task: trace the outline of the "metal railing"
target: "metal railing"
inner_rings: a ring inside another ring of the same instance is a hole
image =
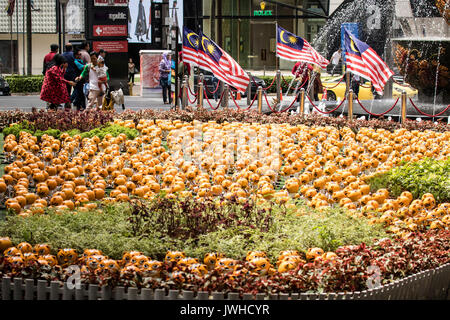
[[[257,112],[262,113],[263,95],[267,101],[266,90],[276,85],[276,102],[274,106],[267,103],[269,110],[276,113],[285,112],[291,109],[298,99],[298,113],[303,115],[305,111],[305,93],[312,106],[322,114],[331,114],[342,106],[342,103],[337,102],[336,106],[330,111],[320,110],[306,93],[303,87],[307,81],[306,79],[295,91],[292,102],[287,104],[281,108],[282,104],[282,81],[286,82],[279,69],[276,75],[269,86],[265,88],[258,87],[255,95],[251,97],[252,85],[256,83],[253,77],[249,72],[250,79],[247,91],[247,108],[243,108],[238,105],[230,91],[233,91],[227,85],[220,82],[212,93],[205,85],[203,75],[200,76],[197,94],[195,93],[189,87],[187,80],[184,80],[181,98],[183,110],[189,103],[194,104],[198,107],[203,107],[203,98],[209,99],[206,93],[212,94],[218,90],[223,86],[222,94],[225,91],[223,98],[219,104],[215,107],[208,103],[212,110],[216,110],[220,107],[227,108],[229,99],[227,97],[231,96],[235,105],[238,110],[245,111],[250,110],[256,100],[257,102]],[[355,97],[357,102],[366,113],[371,116],[380,117],[387,115],[400,102],[400,118],[402,123],[405,122],[408,115],[407,112],[408,97],[404,90],[400,97],[396,100],[392,106],[388,106],[387,111],[377,114],[370,111],[366,108],[353,92],[350,88],[342,101],[347,100],[348,118],[352,120],[354,115],[353,100]],[[442,115],[450,109],[450,104],[445,108],[436,114],[429,114],[424,112],[409,98],[410,105],[414,108],[422,115],[433,119]],[[324,86],[325,89],[331,89],[337,86],[344,80],[346,75],[345,75],[332,87],[328,87]],[[195,98],[192,102],[190,98],[189,94]],[[293,84],[291,80],[289,87]],[[279,106],[281,110],[277,111]]]
[[[101,287],[95,284],[83,285],[78,289],[69,289],[67,283],[62,284],[57,281],[51,281],[49,286],[47,280],[40,280],[4,277],[1,279],[0,292],[1,300],[415,300],[420,299],[443,300],[450,300],[450,262],[435,269],[427,270],[376,288],[358,292],[318,293],[287,293],[271,294],[259,293],[255,295],[246,292],[241,297],[238,293],[206,292],[201,292],[173,290],[156,289],[129,287],[118,287],[112,288],[105,286]]]

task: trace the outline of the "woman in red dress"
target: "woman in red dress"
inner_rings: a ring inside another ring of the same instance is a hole
[[[65,58],[60,54],[56,54],[52,60],[53,66],[49,68],[46,72],[41,91],[40,99],[49,103],[49,108],[56,110],[60,104],[70,103],[69,95],[67,90],[66,83],[67,83],[73,86],[77,84],[75,82],[64,79],[65,71],[67,67],[67,62]]]

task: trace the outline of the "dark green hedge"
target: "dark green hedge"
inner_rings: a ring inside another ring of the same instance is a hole
[[[283,76],[281,82],[282,92],[285,93],[293,77],[289,76],[288,77],[284,77],[285,82],[284,80],[283,82]],[[258,76],[258,78],[263,79],[265,82],[267,88],[272,82],[274,77],[272,76]],[[267,91],[267,93],[276,93],[276,83],[274,83]],[[295,88],[296,82],[293,82],[293,88]]]
[[[10,87],[11,93],[31,93],[40,92],[43,82],[44,76],[40,75],[36,76],[21,76],[15,75],[13,76],[6,76],[5,79],[9,83]]]

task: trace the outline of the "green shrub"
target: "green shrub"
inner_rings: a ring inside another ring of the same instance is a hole
[[[59,130],[55,129],[49,129],[44,131],[40,130],[36,130],[34,124],[25,120],[21,122],[5,128],[3,129],[3,133],[5,137],[10,134],[15,135],[18,140],[19,138],[20,132],[24,131],[29,133],[37,137],[39,141],[40,141],[43,135],[45,134],[58,138],[60,137],[61,133]]]
[[[135,129],[127,128],[123,127],[119,125],[107,125],[109,126],[94,129],[90,131],[82,133],[77,129],[72,129],[66,132],[71,136],[80,134],[82,138],[91,138],[97,136],[102,140],[106,134],[110,134],[115,137],[122,133],[126,135],[128,139],[133,140],[139,135],[139,131]],[[4,127],[3,132],[4,136],[11,134],[15,135],[18,140],[21,131],[27,132],[37,137],[40,142],[43,135],[46,134],[54,137],[59,138],[63,132],[57,129],[40,130],[36,130],[35,125],[31,122],[25,120],[21,122],[5,128]]]
[[[139,250],[152,258],[162,260],[168,250],[183,250],[189,256],[202,258],[205,253],[219,251],[229,257],[243,259],[249,250],[264,250],[274,263],[281,250],[291,249],[302,250],[317,246],[327,250],[334,250],[341,245],[366,243],[370,244],[374,238],[383,238],[387,236],[381,225],[369,225],[366,219],[347,216],[342,209],[334,209],[321,213],[304,206],[286,211],[278,207],[274,207],[273,216],[275,220],[268,231],[262,231],[258,228],[235,226],[228,228],[222,226],[216,231],[204,234],[195,239],[171,238],[156,227],[142,235],[134,235],[129,221],[131,210],[129,204],[114,204],[104,208],[102,214],[97,211],[56,214],[50,210],[47,215],[35,215],[25,219],[14,214],[8,214],[5,221],[0,222],[0,236],[9,236],[15,244],[25,241],[32,243],[49,243],[55,253],[58,248],[74,248],[80,253],[87,248],[101,249],[105,254],[115,259],[120,259],[124,251]]]
[[[13,76],[9,76],[5,77],[6,81],[9,83],[10,87],[12,93],[27,93],[40,92],[43,83],[44,77],[40,75],[36,76],[20,76],[17,75]]]
[[[115,137],[122,133],[126,135],[128,139],[132,140],[136,138],[139,134],[139,131],[135,129],[129,128],[124,127],[116,124],[112,124],[105,127],[102,127],[91,130],[92,131],[82,133],[81,136],[83,138],[91,138],[97,135],[100,139],[104,138],[106,134],[110,134]]]
[[[5,137],[11,134],[14,135],[18,140],[21,131],[23,131],[27,132],[31,134],[34,134],[35,130],[35,128],[33,124],[26,120],[23,121],[9,126],[4,128],[3,130],[3,134]]]
[[[432,193],[437,202],[450,202],[450,159],[443,161],[428,158],[421,161],[411,163],[407,163],[392,169],[385,173],[376,175],[369,181],[372,192],[382,188],[387,188],[393,196],[398,196],[404,191],[410,191],[416,199],[427,193]]]
[[[282,77],[281,82],[281,86],[283,94],[287,91],[288,87],[291,82],[293,78],[292,76],[288,76],[286,77]],[[273,76],[259,76],[257,77],[265,81],[266,85],[266,87],[270,86],[274,78]],[[270,93],[276,93],[276,83],[275,83],[265,92]],[[291,91],[292,93],[292,89],[294,89],[297,82],[294,81],[292,84]]]

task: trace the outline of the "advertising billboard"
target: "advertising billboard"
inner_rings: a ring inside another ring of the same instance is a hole
[[[129,12],[128,19],[128,29],[129,33],[128,37],[128,41],[132,43],[151,43],[152,41],[151,27],[152,23],[151,19],[152,15],[152,3],[163,3],[163,1],[141,0],[129,0],[128,5]],[[166,22],[173,26],[177,23],[181,31],[183,26],[183,0],[169,0],[169,13],[170,19]],[[159,10],[156,16],[156,19],[161,13]],[[166,24],[164,20],[162,24]]]

